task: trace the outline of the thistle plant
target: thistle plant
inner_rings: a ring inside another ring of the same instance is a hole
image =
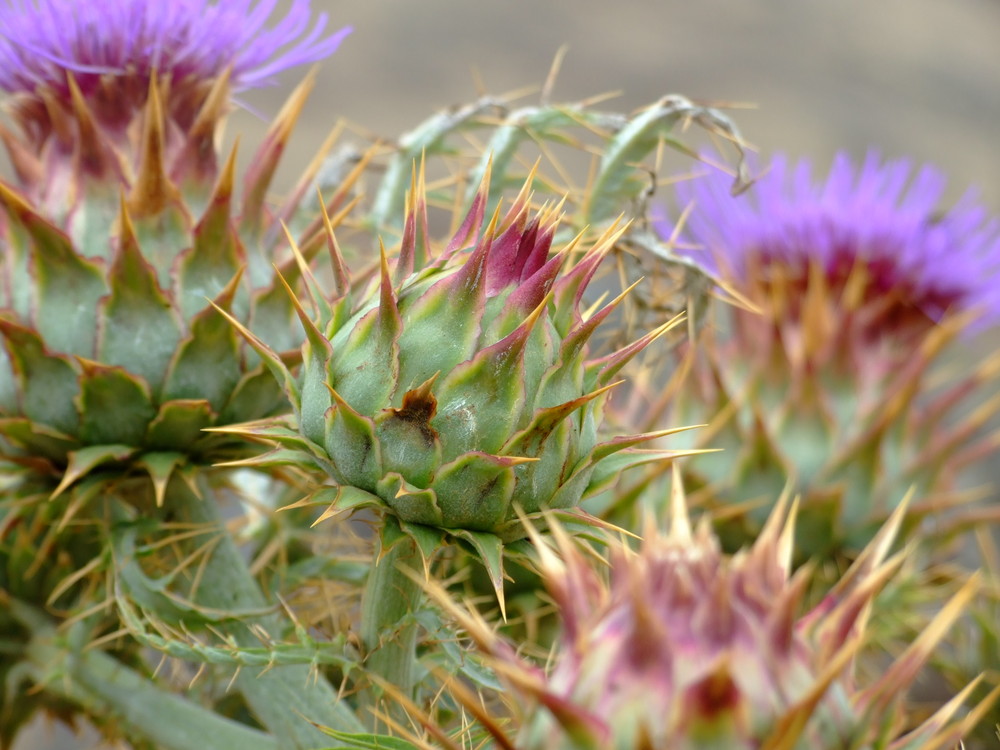
[[[718,171],[677,185],[678,204],[690,207],[681,233],[687,254],[708,266],[748,300],[752,309],[727,307],[687,354],[680,373],[651,412],[655,420],[666,409],[675,417],[709,424],[697,440],[726,450],[692,463],[689,478],[698,498],[716,508],[750,506],[777,495],[788,481],[802,495],[802,536],[814,541],[809,553],[860,549],[912,486],[919,498],[910,515],[914,518],[930,514],[943,537],[949,528],[948,516],[968,498],[962,472],[995,449],[995,437],[976,438],[996,408],[997,359],[987,357],[965,372],[948,366],[949,348],[961,334],[994,325],[1000,314],[1000,230],[970,194],[946,211],[939,208],[946,180],[929,166],[916,171],[908,161],[888,162],[871,153],[861,166],[855,167],[845,155],[838,156],[825,182],[814,181],[807,163],[791,164],[779,156],[744,195],[732,195],[730,178]],[[766,504],[728,524],[727,543],[738,545],[754,537],[766,512]],[[664,236],[675,230],[665,219],[657,227]]]
[[[650,523],[638,551],[621,542],[608,542],[608,562],[592,548],[587,555],[556,523],[551,543],[532,532],[541,572],[562,624],[550,665],[541,668],[522,656],[476,613],[453,602],[440,587],[434,587],[435,597],[461,624],[510,690],[511,721],[487,720],[484,727],[503,747],[531,748],[925,748],[950,746],[976,718],[976,713],[953,722],[961,696],[921,723],[907,713],[902,697],[922,663],[976,591],[972,580],[942,607],[931,625],[872,684],[856,684],[850,665],[864,649],[866,613],[879,590],[898,570],[907,552],[887,556],[903,515],[897,511],[836,585],[811,611],[804,606],[813,569],[792,570],[793,536],[798,504],[780,500],[755,543],[731,557],[724,554],[705,517],[693,530],[676,470],[668,532],[661,533]],[[473,716],[484,712],[467,690],[447,679]]]
[[[992,382],[993,364],[932,394],[928,368],[970,317],[988,325],[997,312],[995,230],[971,204],[930,218],[939,187],[929,172],[899,201],[907,169],[867,164],[857,189],[869,210],[880,194],[886,203],[858,236],[837,228],[819,261],[761,243],[734,255],[738,212],[692,213],[682,232],[712,248],[710,256],[677,252],[672,228],[651,233],[647,205],[666,145],[689,154],[674,132],[692,122],[737,146],[736,186],[746,186],[740,135],[726,115],[673,95],[629,115],[598,110],[599,99],[551,104],[552,74],[536,107],[489,97],[435,116],[393,142],[379,172],[367,168],[387,147],[355,155],[350,166],[324,161],[330,137],[281,203],[270,200],[271,182],[314,78],[296,88],[240,176],[235,152],[220,153],[222,126],[234,98],[334,52],[349,30],[333,31],[300,0],[275,18],[276,0],[113,0],[99,6],[65,0],[7,0],[0,44],[0,86],[10,118],[0,129],[15,175],[0,186],[0,742],[6,748],[36,710],[73,722],[83,716],[109,738],[135,747],[261,750],[394,747],[769,747],[941,748],[955,741],[989,706],[954,719],[973,693],[963,649],[959,693],[926,719],[905,702],[904,689],[978,589],[965,573],[948,578],[957,594],[919,626],[886,673],[871,679],[866,622],[880,620],[878,592],[912,594],[905,553],[889,554],[905,519],[898,489],[916,480],[927,508],[957,503],[955,474],[980,451],[966,440],[980,414],[956,426],[949,418],[960,399]],[[668,534],[647,523],[640,546],[607,540],[608,521],[587,512],[592,495],[627,503],[623,472],[642,465],[659,472],[683,455],[701,496],[720,503],[772,497],[791,475],[803,500],[720,531],[745,533],[746,551],[727,557],[705,518],[694,532],[677,484]],[[736,320],[731,337],[694,339],[676,377],[707,368],[647,414],[644,428],[618,429],[626,374],[672,377],[666,334],[692,320],[632,282],[638,268],[680,276],[683,302],[697,323],[712,286],[724,287],[766,315]],[[526,654],[554,647],[545,669],[507,643],[505,584],[522,570],[536,576],[512,582],[555,604],[561,630],[555,640],[521,641]],[[810,552],[864,547],[845,576],[829,576],[841,559],[793,569],[793,529],[823,538]],[[564,184],[549,144],[569,145],[593,165],[586,185]],[[849,224],[848,169],[840,166],[821,205]],[[489,581],[480,616],[454,602],[471,570]],[[431,240],[430,206],[456,206],[448,240]],[[668,450],[687,422],[711,423],[696,447]],[[832,220],[789,206],[815,242]],[[609,566],[585,559],[572,533],[609,552]],[[931,268],[945,248],[967,263],[948,276]],[[736,459],[717,471],[701,453],[722,444]],[[428,187],[424,168],[440,171],[443,158],[458,177]],[[917,599],[936,607],[927,573]],[[614,255],[621,279],[602,276]]]

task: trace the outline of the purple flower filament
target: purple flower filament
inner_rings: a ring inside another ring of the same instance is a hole
[[[347,28],[325,34],[328,17],[320,13],[312,25],[310,0],[295,0],[287,13],[271,27],[267,27],[278,0],[167,0],[105,0],[93,3],[80,0],[6,0],[0,32],[0,89],[10,94],[35,94],[45,90],[68,96],[66,73],[71,73],[85,94],[107,76],[137,77],[147,81],[153,72],[177,82],[188,79],[211,80],[231,69],[230,88],[237,92],[274,83],[277,75],[288,68],[315,62],[333,53],[351,30]]]
[[[720,171],[677,185],[679,205],[695,204],[684,230],[685,241],[701,249],[688,251],[693,258],[745,285],[758,283],[774,271],[804,290],[812,264],[820,267],[832,292],[841,291],[856,270],[864,270],[866,299],[896,308],[894,314],[909,317],[911,312],[936,322],[950,312],[972,311],[978,315],[977,326],[1000,323],[1000,223],[991,218],[970,192],[946,212],[940,209],[946,182],[942,174],[927,165],[915,171],[909,160],[884,161],[873,152],[856,168],[844,153],[837,155],[825,182],[813,179],[810,164],[804,160],[793,165],[778,155],[757,182],[742,196],[730,194],[731,179]],[[673,227],[663,220],[656,225],[662,236],[669,236]]]

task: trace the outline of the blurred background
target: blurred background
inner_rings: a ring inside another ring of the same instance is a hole
[[[888,155],[933,162],[952,176],[955,193],[977,184],[994,209],[1000,209],[1000,4],[994,0],[855,0],[683,1],[515,0],[488,2],[449,0],[314,0],[314,6],[329,13],[333,24],[352,24],[356,31],[326,64],[295,141],[294,166],[301,166],[338,116],[390,138],[442,108],[471,101],[477,96],[476,75],[493,94],[542,83],[561,44],[569,47],[552,100],[575,100],[606,92],[622,92],[604,108],[629,111],[669,93],[681,93],[702,102],[737,102],[754,108],[733,111],[745,137],[765,153],[781,150],[814,158],[822,170],[839,148],[860,155],[873,146]],[[274,113],[286,91],[283,87],[257,96],[251,103],[265,114]],[[241,117],[232,130],[263,126]]]
[[[840,148],[859,156],[874,147],[886,155],[933,163],[950,175],[952,199],[976,185],[990,209],[1000,215],[1000,7],[996,0],[837,0],[770,0],[766,2],[727,0],[511,0],[488,2],[470,0],[312,0],[316,10],[328,13],[332,29],[349,24],[356,28],[337,54],[322,66],[319,83],[305,111],[284,166],[286,182],[305,166],[338,117],[389,140],[442,108],[471,101],[478,96],[477,78],[493,95],[542,83],[560,46],[569,45],[552,101],[569,101],[607,92],[621,92],[602,108],[629,112],[668,93],[680,93],[704,103],[740,103],[732,112],[746,139],[765,155],[779,150],[813,159],[821,173]],[[15,750],[47,750],[94,747],[93,735],[40,725],[22,737]],[[264,133],[267,121],[245,110],[234,115],[228,133],[241,133],[242,151],[248,153]],[[247,103],[262,116],[273,117],[297,76],[295,70],[274,89],[250,95]]]

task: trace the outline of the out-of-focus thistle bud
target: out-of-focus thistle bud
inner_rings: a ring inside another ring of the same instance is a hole
[[[813,180],[807,162],[791,165],[779,156],[745,194],[732,195],[729,177],[718,172],[678,185],[679,204],[690,207],[681,231],[690,256],[710,267],[757,309],[719,308],[717,320],[688,351],[683,369],[660,403],[674,417],[710,424],[697,438],[725,452],[692,461],[688,477],[696,499],[718,509],[763,501],[766,505],[725,526],[722,539],[735,547],[754,537],[767,513],[767,499],[775,497],[789,479],[802,495],[801,533],[816,544],[811,553],[862,547],[911,486],[917,489],[913,517],[954,506],[967,500],[956,480],[969,464],[996,450],[996,436],[977,440],[977,434],[1000,404],[996,397],[1000,360],[990,356],[971,366],[944,369],[946,348],[959,334],[995,325],[1000,319],[1000,227],[969,194],[948,211],[938,209],[945,183],[943,176],[926,166],[915,172],[908,161],[885,162],[873,153],[857,168],[844,155],[838,156],[825,183]],[[658,229],[665,237],[673,229],[664,220]]]
[[[52,487],[43,485],[33,488],[39,495],[32,496],[32,487],[21,487],[16,501],[0,502],[0,630],[3,634],[4,649],[0,649],[0,736],[0,747],[9,748],[21,727],[30,723],[38,710],[71,723],[80,709],[48,691],[31,690],[32,681],[24,666],[24,649],[35,634],[30,625],[20,618],[12,601],[61,617],[90,604],[87,595],[93,593],[95,582],[87,573],[104,553],[102,532],[94,525],[66,524],[61,504],[46,502]],[[106,609],[77,626],[75,633],[78,638],[94,639],[120,627],[117,615]]]
[[[675,323],[667,323],[624,348],[600,359],[587,359],[587,339],[621,301],[621,297],[589,315],[580,307],[585,288],[623,230],[612,226],[590,250],[577,250],[577,240],[549,257],[559,207],[531,215],[527,183],[502,221],[499,213],[482,229],[488,184],[485,180],[459,231],[437,257],[429,256],[423,179],[411,189],[410,207],[398,259],[391,265],[384,254],[368,293],[351,293],[332,233],[334,289],[326,292],[303,270],[311,296],[296,304],[307,335],[300,378],[293,378],[275,355],[244,331],[282,380],[295,407],[295,422],[271,421],[235,428],[242,434],[278,441],[280,448],[249,463],[276,461],[315,466],[336,486],[320,488],[308,501],[330,505],[322,518],[355,507],[373,507],[397,518],[427,554],[446,532],[470,543],[487,563],[495,586],[501,585],[498,563],[504,542],[524,536],[515,509],[531,515],[543,509],[573,509],[584,495],[603,487],[627,466],[672,457],[674,452],[635,448],[669,431],[599,440],[597,432],[606,396],[622,366]]]
[[[489,730],[503,737],[503,746],[526,750],[567,748],[779,750],[905,749],[951,747],[979,714],[952,721],[969,691],[963,692],[924,722],[913,722],[903,696],[933,647],[976,592],[973,580],[946,604],[928,627],[872,685],[856,685],[851,662],[865,640],[865,621],[873,597],[898,569],[904,553],[885,559],[901,520],[901,509],[887,523],[854,565],[814,610],[802,614],[812,568],[790,569],[797,503],[779,502],[754,545],[730,557],[722,553],[706,519],[693,531],[676,475],[670,529],[666,536],[649,527],[639,551],[612,542],[607,567],[596,554],[586,555],[556,523],[553,529],[554,549],[533,531],[542,575],[562,622],[562,632],[547,670],[528,663],[479,616],[454,603],[439,585],[431,584],[432,595],[463,625],[509,687],[515,719],[507,731],[499,721],[485,722]]]
[[[283,291],[272,292],[262,230],[273,222],[263,207],[267,187],[310,84],[300,87],[276,121],[246,176],[241,204],[234,204],[235,154],[218,170],[215,142],[232,93],[265,84],[287,67],[318,60],[334,50],[348,30],[324,35],[325,15],[310,29],[309,0],[298,0],[272,28],[267,27],[275,3],[129,0],[85,4],[66,0],[12,0],[4,3],[4,30],[0,38],[0,84],[21,134],[3,131],[20,186],[0,185],[0,202],[5,210],[0,271],[0,445],[6,457],[54,477],[60,491],[93,472],[108,468],[147,471],[161,497],[171,473],[186,462],[204,463],[231,454],[232,441],[200,433],[207,426],[261,417],[283,407],[282,394],[208,301],[245,319],[252,315],[279,351],[299,346]],[[277,215],[287,217],[301,191]],[[251,279],[240,276],[248,259]]]

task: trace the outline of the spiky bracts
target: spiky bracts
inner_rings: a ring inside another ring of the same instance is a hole
[[[550,542],[533,532],[542,577],[560,616],[562,632],[547,670],[528,663],[478,615],[454,603],[441,587],[431,584],[432,597],[460,622],[512,692],[513,722],[506,730],[498,719],[483,724],[505,747],[529,750],[545,748],[622,748],[818,750],[841,748],[938,748],[951,746],[979,715],[952,722],[968,690],[917,727],[908,716],[903,696],[930,652],[975,593],[975,581],[964,587],[873,685],[855,685],[850,665],[865,641],[865,622],[874,596],[899,568],[904,552],[886,560],[901,519],[897,512],[853,566],[815,609],[805,613],[804,601],[812,569],[791,570],[792,548],[797,505],[779,502],[756,543],[734,556],[723,555],[706,519],[693,531],[676,475],[670,529],[664,536],[651,527],[637,552],[624,543],[611,542],[607,564],[591,548],[588,555],[555,524]],[[483,713],[473,704],[465,707],[478,718]]]
[[[627,361],[671,326],[670,322],[621,350],[601,359],[587,359],[587,341],[620,299],[587,317],[580,306],[586,286],[622,231],[612,227],[587,251],[577,251],[578,240],[549,257],[557,219],[552,209],[530,216],[527,184],[501,222],[499,211],[483,230],[486,181],[459,230],[439,256],[429,258],[422,180],[411,192],[411,206],[398,258],[391,264],[384,254],[368,293],[351,292],[335,240],[329,236],[336,287],[328,293],[304,270],[310,297],[296,305],[308,336],[298,379],[248,331],[244,333],[270,363],[295,406],[295,423],[267,422],[237,428],[243,434],[275,441],[283,447],[259,460],[312,464],[336,486],[319,489],[310,501],[330,503],[324,517],[354,507],[373,506],[397,518],[427,552],[445,531],[472,544],[484,559],[496,563],[503,543],[524,533],[515,513],[572,508],[588,493],[604,487],[623,467],[673,456],[671,452],[639,450],[635,447],[669,431],[599,441],[597,431],[607,393]],[[491,565],[498,587],[501,572]]]
[[[918,488],[915,513],[935,511],[962,502],[955,476],[996,447],[996,438],[971,440],[999,406],[992,396],[1000,369],[995,358],[935,383],[933,377],[949,344],[972,325],[994,325],[999,315],[1000,234],[981,208],[968,199],[951,209],[937,213],[944,179],[928,167],[915,174],[908,162],[886,163],[871,155],[857,170],[841,155],[825,183],[813,183],[806,163],[791,167],[780,158],[744,195],[732,196],[727,176],[715,173],[678,188],[680,202],[693,205],[682,232],[697,248],[689,253],[710,264],[757,309],[716,310],[725,324],[712,327],[687,352],[687,380],[674,382],[669,405],[675,417],[711,424],[698,438],[726,452],[692,463],[690,477],[710,503],[732,506],[776,496],[788,480],[803,494],[802,523],[813,537],[830,539],[830,547],[859,549],[912,486]],[[761,512],[736,535],[739,544],[754,536],[766,511]],[[966,407],[976,399],[986,402],[975,410]]]

